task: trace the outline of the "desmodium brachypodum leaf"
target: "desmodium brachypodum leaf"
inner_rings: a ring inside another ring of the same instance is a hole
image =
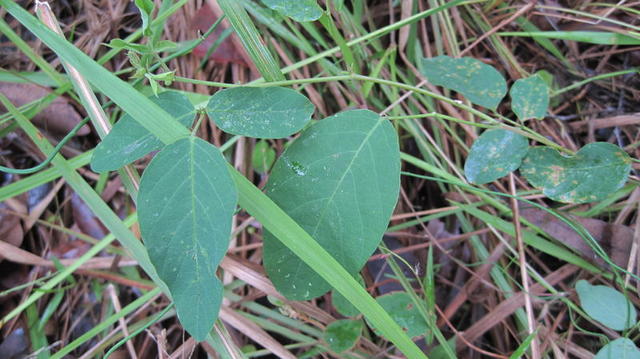
[[[378,302],[393,319],[404,329],[408,336],[413,337],[426,334],[428,328],[427,324],[419,312],[409,295],[405,292],[396,292],[385,295],[375,298]]]
[[[354,276],[359,271],[380,242],[396,203],[399,191],[400,165],[398,138],[393,126],[374,112],[363,110],[353,110],[339,113],[318,122],[304,131],[291,145],[276,162],[266,187],[266,194],[290,216]],[[330,289],[330,285],[267,231],[264,236],[264,265],[269,276],[279,291],[286,297],[293,300],[307,300],[323,294]]]
[[[517,80],[510,89],[511,105],[513,111],[520,120],[525,120],[533,118],[538,119],[543,118],[546,114],[549,103],[549,89],[546,83],[541,76],[535,75],[524,79]]]
[[[91,162],[92,170],[99,173],[106,171],[116,170],[138,159],[155,150],[161,149],[164,145],[160,140],[129,115],[125,114],[113,127],[107,136],[99,143],[94,152]],[[150,96],[149,99],[173,116],[178,122],[187,127],[191,126],[194,120],[196,112],[194,107],[184,94],[170,91],[161,93],[157,96]]]
[[[314,21],[320,18],[323,12],[322,8],[318,5],[317,0],[298,0],[294,1],[286,0],[261,0],[265,5],[273,10],[277,11],[283,15],[287,16],[298,22]]]
[[[632,303],[621,293],[610,287],[602,285],[592,285],[585,280],[581,280],[576,283],[576,288],[582,309],[592,318],[612,329],[620,331],[630,328],[636,324],[637,317],[637,313]]]
[[[185,329],[198,341],[203,340],[212,328],[221,303],[222,285],[216,277],[216,269],[227,250],[231,229],[231,221],[237,202],[236,188],[228,171],[227,164],[219,150],[212,145],[196,137],[187,137],[167,146],[154,157],[142,175],[138,200],[138,215],[141,233],[151,259],[160,277],[167,285],[175,303],[178,316]]]
[[[493,67],[485,64],[479,60],[470,57],[454,58],[447,56],[438,56],[431,58],[423,58],[420,64],[420,69],[423,74],[432,84],[456,91],[462,94],[471,102],[485,107],[491,109],[495,109],[504,97],[507,91],[507,87],[506,82],[502,75]]]
[[[363,324],[361,320],[342,319],[344,320],[337,320],[329,324],[324,331],[324,341],[328,344],[332,351],[339,353],[347,350],[353,347],[358,340],[362,332]]]
[[[495,129],[486,131],[474,141],[464,167],[465,177],[471,182],[477,184],[486,184],[506,175],[515,170],[519,167],[529,148],[528,142],[525,137],[514,132],[502,129]]]
[[[250,87],[238,87],[219,91],[212,96],[207,106],[207,113],[220,129],[228,133],[258,138],[281,138],[289,136],[299,131],[309,122],[314,111],[314,107],[308,98],[294,90],[281,87],[254,88]]]
[[[612,341],[607,344],[599,350],[594,359],[640,359],[640,351],[636,346],[633,341],[627,338],[619,338]]]
[[[259,140],[256,144],[253,150],[252,155],[252,165],[255,171],[261,174],[264,174],[269,171],[269,170],[275,161],[276,157],[276,151],[270,147],[269,143],[265,140]]]
[[[601,200],[624,185],[631,167],[631,160],[627,153],[617,146],[609,143],[601,142],[595,142],[587,145],[580,149],[575,156],[565,157],[555,150],[547,147],[532,147],[523,161],[520,171],[530,184],[538,188],[542,188],[544,194],[550,198],[558,201],[570,203],[583,203]]]

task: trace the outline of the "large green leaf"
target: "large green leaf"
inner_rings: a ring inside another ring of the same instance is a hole
[[[115,170],[144,156],[152,151],[161,149],[164,145],[160,140],[129,115],[125,114],[113,127],[109,133],[95,149],[91,162],[92,171],[101,172]],[[192,125],[196,111],[194,107],[184,94],[168,91],[155,96],[148,97],[149,99],[171,115],[181,124],[188,127]]]
[[[640,352],[634,343],[634,342],[627,338],[619,338],[609,343],[599,350],[594,359],[640,359]]]
[[[358,320],[345,319],[343,320],[337,320],[328,325],[324,332],[324,340],[325,340],[333,352],[343,352],[353,347],[358,340],[362,332],[363,326],[362,321]]]
[[[536,147],[530,148],[520,170],[523,176],[535,187],[542,188],[545,195],[557,201],[572,203],[583,203],[601,200],[624,185],[631,167],[631,161],[627,153],[617,146],[609,143],[597,142],[586,145],[577,152],[576,156],[570,157],[565,157],[555,150],[547,147]]]
[[[283,154],[276,163],[266,187],[266,193],[339,262],[353,275],[359,271],[380,242],[396,203],[399,190],[400,161],[397,135],[392,125],[377,114],[366,110],[355,110],[343,112],[318,122],[306,130]],[[293,300],[306,300],[324,294],[331,286],[272,235],[266,231],[264,238],[264,263],[268,274],[278,290],[286,297]]]
[[[581,280],[576,283],[576,288],[580,301],[581,306],[588,315],[611,329],[622,331],[636,325],[637,313],[631,302],[621,293],[610,287],[602,285],[590,285],[586,280]]]
[[[465,96],[468,100],[474,103],[491,109],[495,109],[506,94],[507,89],[506,82],[502,75],[494,68],[476,59],[467,57],[461,58],[452,58],[448,56],[439,56],[432,58],[423,58],[420,64],[420,70],[432,84],[444,87],[458,92]]]
[[[322,15],[323,11],[321,7],[318,5],[316,0],[298,0],[294,1],[286,0],[262,0],[265,5],[274,10],[299,22],[313,21],[319,19]]]
[[[138,201],[138,214],[141,232],[151,260],[161,278],[167,285],[174,300],[179,318],[185,329],[197,340],[203,340],[212,328],[218,312],[222,296],[222,285],[216,277],[216,268],[227,250],[231,228],[231,221],[237,202],[236,189],[228,170],[226,162],[217,148],[201,139],[194,137],[187,137],[169,145],[157,154],[146,169],[141,180]]]
[[[294,90],[280,87],[255,88],[249,87],[239,87],[219,91],[212,96],[207,106],[207,113],[221,130],[233,134],[259,138],[282,138],[294,134],[303,128],[306,123],[310,121],[314,108],[313,104],[303,95]]]
[[[526,138],[512,131],[500,129],[486,131],[474,141],[464,167],[465,175],[470,182],[478,184],[483,184],[491,182],[510,173],[518,168],[521,164],[522,160],[527,153],[529,146]]]
[[[512,109],[516,115],[521,120],[525,120],[533,118],[538,119],[543,118],[546,114],[549,103],[549,89],[546,83],[541,76],[536,75],[523,79],[517,80],[513,85],[510,91]]]

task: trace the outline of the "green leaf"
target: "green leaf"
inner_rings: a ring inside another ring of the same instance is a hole
[[[141,233],[150,258],[162,280],[167,284],[176,306],[178,316],[185,329],[198,341],[203,340],[212,328],[220,306],[222,295],[222,285],[216,277],[216,270],[227,249],[231,230],[231,221],[237,202],[236,189],[228,170],[226,162],[218,149],[205,141],[195,137],[187,137],[179,140],[160,151],[150,163],[142,176],[138,201],[138,215]]]
[[[465,176],[471,182],[477,184],[486,184],[506,175],[520,167],[522,160],[525,156],[529,148],[528,142],[526,138],[512,131],[501,129],[495,129],[486,131],[474,141],[464,167]]]
[[[149,36],[151,34],[150,27],[150,22],[151,22],[150,18],[154,8],[154,3],[150,0],[135,0],[134,2],[136,6],[139,10],[141,15],[143,32],[145,36]]]
[[[395,292],[390,294],[385,295],[375,298],[378,302],[385,310],[403,329],[409,337],[414,337],[426,334],[428,326],[412,301],[411,297],[405,292]]]
[[[456,349],[456,336],[452,336],[451,338],[447,340],[446,344],[449,348],[447,350],[443,344],[438,345],[428,352],[429,359],[451,359],[451,357],[447,352],[451,352],[455,353]]]
[[[314,106],[305,96],[292,89],[277,87],[256,88],[252,87],[238,87],[219,91],[212,96],[207,106],[207,113],[220,129],[231,134],[260,138],[281,138],[289,136],[301,130],[307,122],[309,122],[314,111]]]
[[[318,5],[316,0],[298,0],[294,1],[286,0],[262,0],[265,5],[271,9],[277,11],[283,15],[287,16],[299,22],[304,22],[317,20],[322,16],[323,12],[322,8]]]
[[[107,45],[112,48],[121,49],[125,49],[136,52],[137,53],[145,53],[149,52],[149,49],[147,45],[140,44],[127,42],[121,39],[112,39]]]
[[[360,311],[342,295],[333,289],[332,294],[332,303],[335,308],[337,312],[346,317],[354,317],[360,314]],[[364,280],[360,274],[354,276],[358,281],[363,288],[365,284]]]
[[[506,81],[496,69],[476,59],[468,57],[460,58],[452,58],[448,56],[438,56],[433,58],[423,58],[420,64],[420,70],[432,84],[445,87],[445,88],[456,91],[460,93],[473,103],[495,110],[498,105],[505,95],[507,91]]]
[[[583,203],[601,200],[624,185],[631,167],[631,161],[627,153],[615,145],[603,142],[597,142],[586,145],[577,152],[576,156],[570,157],[565,157],[555,150],[547,147],[532,147],[523,161],[520,171],[530,184],[538,188],[542,188],[545,195],[554,200],[570,203]]]
[[[266,194],[299,224],[353,276],[358,272],[378,245],[385,231],[398,197],[400,164],[398,139],[393,126],[377,114],[367,110],[355,110],[343,112],[318,122],[306,130],[283,154],[276,163],[266,186]],[[307,300],[323,294],[330,289],[329,284],[285,246],[267,231],[264,237],[264,265],[269,276],[281,294],[292,300]]]
[[[576,289],[583,310],[591,317],[609,328],[620,331],[627,329],[635,325],[637,317],[636,311],[632,304],[623,294],[612,288],[602,285],[592,285],[584,280],[579,280],[576,285]]]
[[[627,338],[619,338],[609,343],[599,350],[594,359],[640,359],[640,352],[634,343],[634,342]]]
[[[92,171],[101,172],[115,170],[142,157],[151,152],[163,148],[163,143],[129,115],[125,114],[113,127],[109,133],[95,149],[91,162]],[[148,98],[153,102],[166,111],[184,126],[191,126],[194,120],[196,111],[190,101],[181,93],[169,91]]]
[[[549,89],[546,83],[541,76],[534,75],[525,79],[520,79],[515,82],[510,91],[510,95],[512,100],[511,105],[513,111],[520,120],[527,120],[533,118],[539,119],[545,117],[549,103]]]
[[[347,319],[342,320],[337,320],[328,325],[324,332],[324,340],[329,346],[331,350],[338,353],[343,352],[353,347],[358,340],[362,332],[363,326],[361,321]]]
[[[272,166],[275,161],[276,155],[276,151],[272,148],[270,146],[268,142],[263,140],[257,142],[253,150],[252,155],[252,165],[255,171],[261,174],[267,173]]]

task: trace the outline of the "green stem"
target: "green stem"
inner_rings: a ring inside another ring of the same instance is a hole
[[[638,68],[631,69],[614,72],[598,75],[572,84],[568,86],[551,93],[551,97],[554,97],[566,92],[582,86],[586,84],[591,82],[609,78],[632,73],[636,73],[640,72]]]
[[[0,166],[0,171],[13,174],[29,174],[34,173],[40,170],[49,164],[59,152],[68,142],[83,126],[89,122],[89,118],[87,117],[76,125],[55,147],[53,151],[44,161],[37,165],[33,167],[26,169],[16,169],[3,166]]]

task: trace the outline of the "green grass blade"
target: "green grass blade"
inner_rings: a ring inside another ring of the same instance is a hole
[[[240,3],[234,0],[218,0],[219,5],[228,19],[257,68],[267,82],[278,81],[285,79],[276,61],[261,40],[260,35],[246,11]]]
[[[501,32],[496,35],[500,36],[525,37],[553,39],[567,40],[586,43],[604,45],[640,45],[640,39],[634,36],[618,33],[610,32],[588,31],[538,31],[536,32]]]

